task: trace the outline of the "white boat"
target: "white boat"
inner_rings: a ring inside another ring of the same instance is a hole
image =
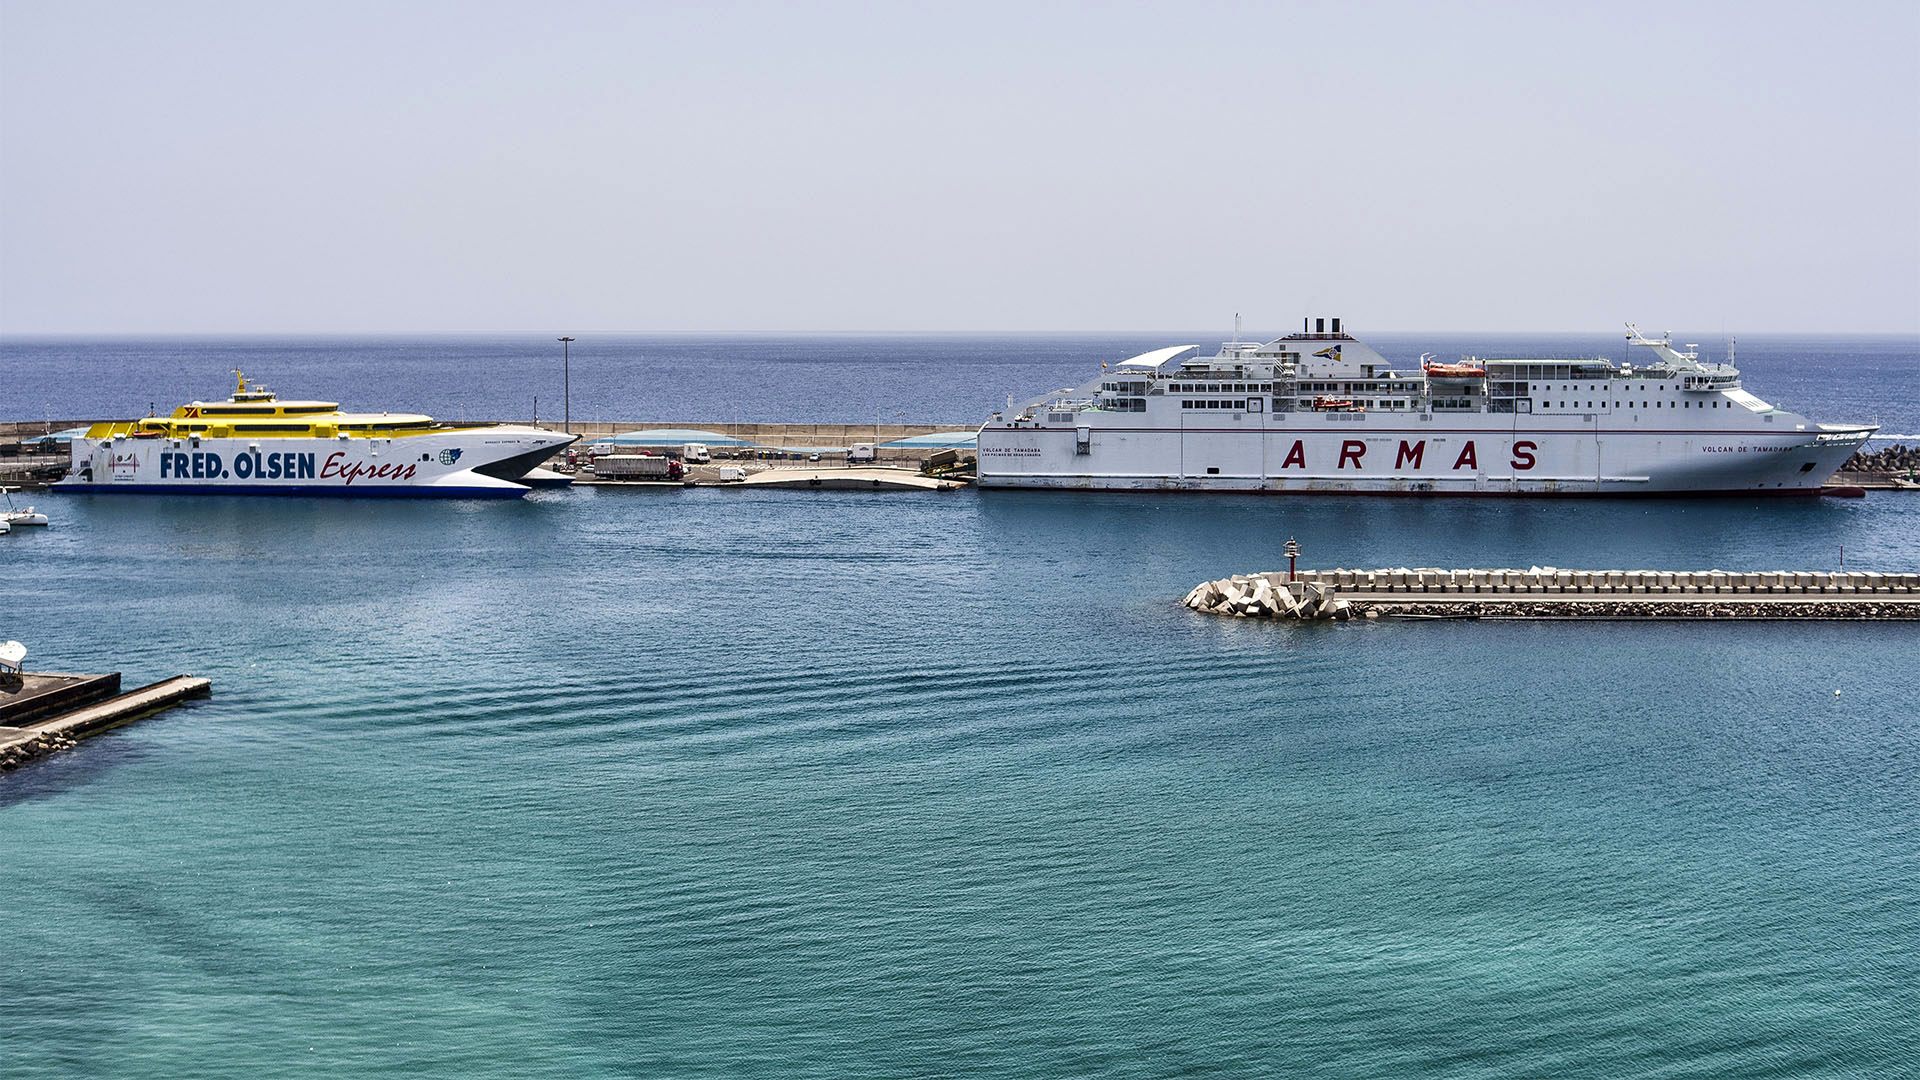
[[[4,493],[7,501],[7,509],[0,512],[0,525],[10,526],[23,525],[45,526],[49,524],[49,517],[30,504],[25,510],[20,510],[13,504],[10,488],[0,487],[0,493]],[[7,531],[0,528],[0,532]]]
[[[524,478],[577,437],[522,425],[442,423],[420,413],[342,413],[337,402],[283,401],[261,386],[249,389],[242,374],[237,392],[223,402],[193,402],[176,409],[170,417],[97,424],[73,442],[70,472],[52,487],[56,491],[438,497],[518,497],[530,489]]]
[[[1813,495],[1878,428],[1874,425],[1815,423],[1746,392],[1731,353],[1725,364],[1703,363],[1693,347],[1647,337],[1629,324],[1628,346],[1648,354],[1638,363],[1595,358],[1463,357],[1460,363],[1399,368],[1342,330],[1340,319],[1316,319],[1311,328],[1266,343],[1228,342],[1213,356],[1197,356],[1197,346],[1169,346],[1122,361],[1079,387],[1052,392],[995,414],[978,431],[978,484],[983,487],[1125,490],[1508,495],[1732,493]]]

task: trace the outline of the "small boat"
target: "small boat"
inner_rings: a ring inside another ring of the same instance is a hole
[[[24,510],[19,510],[14,506],[9,489],[0,488],[6,495],[8,506],[6,510],[0,512],[0,525],[10,526],[27,525],[47,526],[49,522],[48,516],[31,505]],[[0,528],[0,532],[7,531]]]
[[[1313,402],[1313,408],[1317,411],[1364,411],[1356,407],[1352,399],[1323,396],[1317,396]]]
[[[1484,378],[1487,373],[1484,367],[1463,363],[1452,364],[1446,363],[1423,362],[1423,369],[1430,379],[1471,379]]]

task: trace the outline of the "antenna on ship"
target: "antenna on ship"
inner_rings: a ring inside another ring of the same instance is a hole
[[[1241,331],[1242,327],[1241,314],[1236,312],[1235,318],[1233,344],[1239,344],[1241,340]]]

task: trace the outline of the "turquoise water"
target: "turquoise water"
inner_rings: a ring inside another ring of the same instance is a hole
[[[46,496],[56,527],[0,539],[0,628],[50,668],[212,676],[216,694],[0,779],[5,925],[0,1073],[15,1077],[336,1075],[729,1077],[1064,1076],[1600,1077],[1897,1075],[1920,1057],[1920,626],[1883,624],[1381,623],[1301,626],[1195,616],[1175,601],[1201,579],[1281,566],[1280,545],[1297,535],[1310,565],[1834,568],[1915,569],[1920,499],[1512,502],[1047,495],[578,491],[537,494],[516,505]]]

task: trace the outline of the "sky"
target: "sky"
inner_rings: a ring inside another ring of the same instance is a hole
[[[0,334],[779,331],[1112,331],[1292,324],[1303,315],[1343,315],[1356,330],[1585,331],[1638,323],[1761,331],[1920,332],[1920,4],[1898,3],[1048,3],[412,2],[0,0]]]

